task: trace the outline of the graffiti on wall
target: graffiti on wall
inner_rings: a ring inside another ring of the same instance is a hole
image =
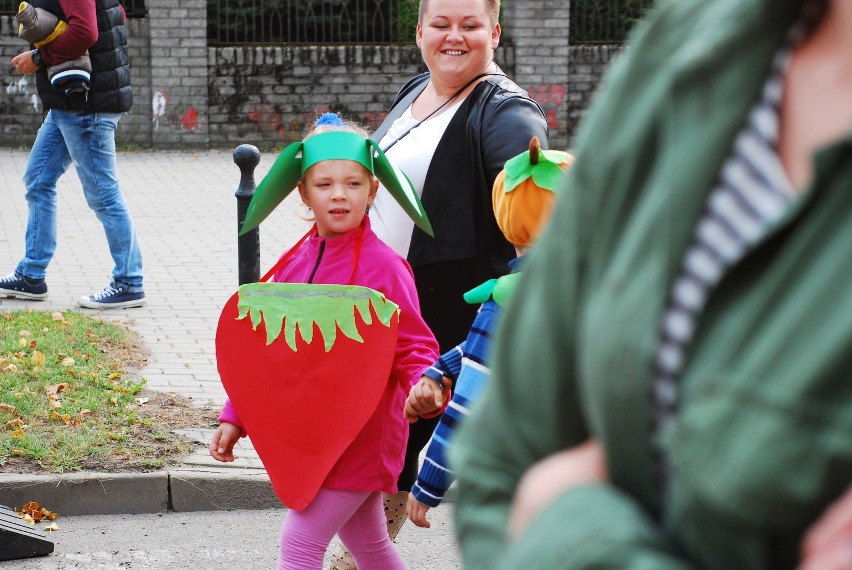
[[[566,99],[566,89],[564,85],[560,84],[544,84],[528,88],[529,94],[542,108],[548,121],[548,126],[553,129],[558,129],[561,125],[558,116],[558,109]]]
[[[319,115],[331,110],[326,106],[321,107],[310,113],[306,113],[298,118],[285,119],[274,104],[264,103],[248,112],[247,117],[249,121],[257,125],[261,131],[274,133],[279,140],[284,141],[300,140]]]
[[[6,87],[6,94],[12,96],[18,96],[25,100],[28,104],[32,106],[34,111],[38,114],[41,110],[41,102],[36,91],[30,92],[30,84],[26,76],[22,76],[18,80],[8,83]]]
[[[368,130],[373,131],[377,129],[388,115],[388,112],[370,112],[368,113],[361,113],[359,117],[361,122]]]
[[[319,108],[310,113],[306,113],[299,117],[294,117],[288,120],[282,114],[274,104],[264,103],[254,108],[247,113],[247,119],[258,126],[262,132],[272,133],[281,141],[287,141],[300,140],[311,126],[318,116],[331,110],[326,106]],[[358,123],[370,131],[375,130],[387,116],[387,112],[369,112],[358,115]],[[340,113],[345,119],[347,113]]]
[[[190,131],[198,129],[198,112],[195,107],[189,106],[184,109],[169,111],[169,96],[167,91],[163,90],[156,90],[152,98],[152,119],[155,131],[159,129],[161,122],[166,125],[176,128]]]

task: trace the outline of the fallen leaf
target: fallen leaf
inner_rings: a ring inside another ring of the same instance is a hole
[[[72,366],[76,363],[74,359],[70,357],[66,357],[61,361],[61,365],[67,367]]]
[[[44,388],[45,393],[49,395],[53,395],[57,394],[62,391],[70,388],[69,383],[62,383],[46,385]]]
[[[144,397],[139,397],[141,398],[136,398],[136,402],[141,405],[149,402],[150,398]]]
[[[25,431],[23,429],[20,429],[12,431],[10,435],[13,437],[22,437],[25,435]]]
[[[8,363],[8,359],[6,358],[0,358],[0,366],[4,366]]]
[[[22,337],[27,337],[32,336],[32,333],[30,331],[26,330],[22,330],[19,332],[19,336]]]
[[[47,327],[43,327],[41,330],[42,333],[48,333],[50,329]]]
[[[43,530],[46,531],[52,532],[60,530],[58,526],[55,522],[53,522],[43,527]]]
[[[19,346],[23,347],[27,345],[27,339],[23,337],[21,337],[20,339],[19,337],[18,344]]]
[[[41,351],[36,350],[32,353],[31,359],[34,365],[40,366],[45,364],[46,360],[45,356]]]
[[[17,371],[17,367],[13,364],[9,364],[2,368],[3,372],[12,372],[12,373]]]
[[[9,453],[13,456],[21,457],[25,457],[29,454],[24,450],[13,448]]]
[[[17,419],[10,420],[5,423],[6,427],[24,427],[24,421],[20,418],[15,418]]]
[[[118,372],[114,372],[109,374],[108,379],[112,380],[113,379],[121,378],[122,374]]]
[[[0,411],[11,413],[17,415],[17,408],[14,406],[4,403],[0,403]]]
[[[64,319],[64,315],[60,312],[56,312],[52,313],[52,320],[55,321],[63,321]]]

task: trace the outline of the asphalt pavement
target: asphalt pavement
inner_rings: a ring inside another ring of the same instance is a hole
[[[113,264],[100,223],[86,204],[73,166],[58,184],[58,248],[47,274],[49,298],[43,302],[0,298],[0,313],[22,309],[83,312],[130,327],[141,335],[151,355],[141,374],[150,389],[183,394],[199,405],[224,403],[225,395],[216,370],[214,343],[216,326],[222,307],[238,286],[236,193],[241,175],[230,150],[191,152],[159,151],[120,152],[117,159],[119,180],[134,221],[142,250],[147,304],[139,308],[101,311],[77,308],[75,298],[98,291],[108,283]],[[199,561],[193,568],[220,568],[211,561],[218,556],[223,568],[254,560],[261,567],[273,567],[281,514],[264,469],[248,440],[238,444],[234,464],[216,463],[201,446],[178,467],[151,473],[117,474],[92,472],[37,476],[0,473],[0,505],[19,506],[33,500],[66,518],[65,528],[50,536],[57,546],[52,556],[15,562],[15,568],[183,568],[167,557],[183,555]],[[29,152],[4,149],[0,156],[0,275],[10,273],[23,253],[26,207],[22,177]],[[404,554],[409,535],[413,548],[406,559],[411,568],[460,568],[457,550],[451,530],[452,506],[448,504],[433,511],[441,531],[417,529],[408,523],[397,541]],[[260,230],[261,272],[270,267],[285,248],[293,244],[309,227],[301,204],[293,195],[269,217]],[[276,155],[264,152],[254,174],[258,182],[270,167]],[[186,430],[186,436],[206,444],[213,430]],[[160,537],[134,545],[145,532]],[[255,546],[239,538],[242,534],[262,541]],[[271,529],[252,524],[238,524],[262,519]],[[175,550],[168,550],[166,536],[175,540]],[[226,546],[225,538],[234,539],[233,546]]]

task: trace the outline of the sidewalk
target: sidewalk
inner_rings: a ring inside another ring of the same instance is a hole
[[[141,308],[98,311],[77,308],[75,298],[98,291],[109,282],[113,265],[100,224],[86,204],[74,168],[60,179],[58,206],[58,248],[48,273],[49,298],[39,303],[0,298],[0,312],[29,308],[54,311],[79,310],[127,325],[141,334],[152,355],[141,373],[150,389],[184,394],[200,405],[210,401],[220,406],[226,398],[216,370],[214,340],[220,310],[237,287],[236,191],[241,177],[230,150],[192,152],[119,152],[117,162],[122,189],[136,224],[143,255],[147,305]],[[122,474],[81,473],[40,477],[0,474],[0,504],[19,505],[34,499],[65,515],[151,513],[169,509],[181,511],[278,507],[262,465],[246,439],[237,446],[238,460],[233,464],[216,463],[203,448],[178,468],[156,473]],[[22,179],[28,151],[4,150],[0,155],[0,274],[11,272],[23,252],[26,209]],[[310,227],[298,216],[303,213],[295,199],[287,199],[261,227],[261,272],[271,266],[283,249],[296,241]],[[276,156],[265,152],[254,174],[259,183]],[[213,430],[192,430],[185,434],[206,444]]]

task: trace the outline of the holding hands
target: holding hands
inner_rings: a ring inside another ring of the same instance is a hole
[[[406,421],[413,423],[417,421],[419,416],[425,416],[443,408],[445,402],[449,399],[453,381],[448,378],[444,377],[440,386],[436,380],[424,375],[411,389],[405,403],[403,415]]]

